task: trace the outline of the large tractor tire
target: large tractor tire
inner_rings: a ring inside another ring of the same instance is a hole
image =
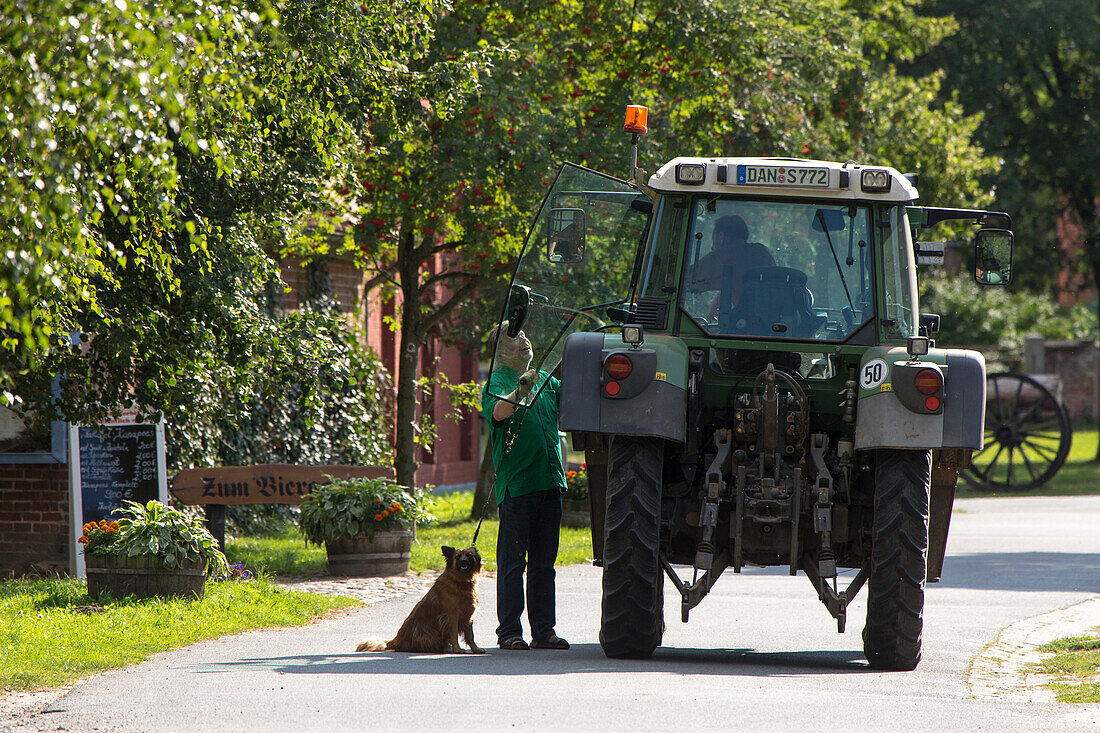
[[[606,655],[613,658],[649,658],[660,643],[664,632],[663,609],[663,576],[659,558],[660,499],[663,465],[663,442],[659,439],[628,436],[614,436],[609,450],[605,530],[602,608],[600,643]]]
[[[863,635],[865,656],[872,667],[887,670],[907,671],[915,668],[921,659],[924,597],[928,542],[929,496],[931,476],[931,453],[927,451],[899,450],[878,450],[875,463],[874,514],[872,538],[872,569],[868,583],[867,620]]]

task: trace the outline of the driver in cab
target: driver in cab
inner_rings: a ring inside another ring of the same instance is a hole
[[[712,305],[711,310],[716,312],[720,304],[725,308],[735,306],[739,298],[743,274],[750,269],[762,267],[774,267],[776,263],[767,248],[759,242],[749,242],[749,232],[745,221],[738,215],[728,215],[720,218],[714,224],[712,238],[713,245],[711,251],[699,259],[694,268],[694,281],[688,283],[688,288],[694,292],[720,291],[719,296]]]

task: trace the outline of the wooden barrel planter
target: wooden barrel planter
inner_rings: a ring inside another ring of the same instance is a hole
[[[411,530],[377,531],[371,541],[364,534],[348,539],[326,540],[325,544],[328,557],[329,572],[334,575],[368,577],[397,575],[406,572],[409,568],[413,535]]]
[[[185,561],[175,568],[167,567],[161,558],[153,556],[126,557],[114,555],[87,554],[85,558],[88,590],[89,596],[98,602],[105,595],[118,600],[130,596],[137,598],[168,597],[184,597],[203,598],[206,578],[206,560]]]
[[[589,503],[588,499],[563,499],[562,504],[563,511],[562,518],[562,525],[567,527],[576,528],[588,527],[590,524],[590,518]]]

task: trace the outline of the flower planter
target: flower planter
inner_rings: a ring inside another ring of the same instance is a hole
[[[581,528],[590,526],[590,518],[589,501],[586,497],[585,499],[562,499],[562,506],[563,510],[562,517],[562,522],[563,526],[574,528]]]
[[[206,560],[201,558],[192,562],[185,561],[178,567],[168,568],[161,559],[154,556],[140,556],[130,557],[96,554],[85,555],[88,591],[90,597],[99,602],[103,596],[120,599],[130,596],[138,598],[167,597],[192,597],[201,599],[204,595],[206,576]]]
[[[369,540],[364,534],[354,538],[325,541],[330,573],[334,575],[369,577],[396,575],[406,572],[409,568],[413,531],[409,530],[376,531],[373,540]]]

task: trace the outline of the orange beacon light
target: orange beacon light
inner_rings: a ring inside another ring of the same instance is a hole
[[[634,105],[628,105],[626,111],[626,116],[623,131],[635,134],[647,134],[647,121],[648,111],[647,107]]]

